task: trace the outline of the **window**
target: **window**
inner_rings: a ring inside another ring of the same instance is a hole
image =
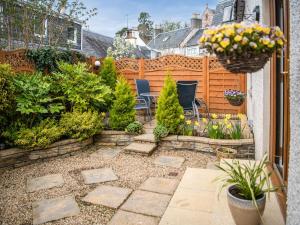
[[[169,38],[169,36],[166,36],[163,40],[163,42],[166,42]]]
[[[46,20],[40,19],[35,17],[34,20],[33,29],[34,27],[34,35],[38,37],[46,37],[47,35],[47,29],[48,25],[47,27],[48,22],[46,18]]]
[[[228,22],[232,20],[232,6],[228,6],[224,8],[223,21],[224,22]]]
[[[69,43],[73,43],[76,44],[77,42],[77,28],[73,27],[68,27],[67,32],[67,38]]]
[[[0,5],[0,30],[3,31],[4,27],[4,12],[3,7],[4,6]]]

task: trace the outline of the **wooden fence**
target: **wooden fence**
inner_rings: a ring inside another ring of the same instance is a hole
[[[236,89],[246,93],[246,79],[245,74],[233,74],[223,68],[216,58],[210,57],[195,58],[176,55],[170,55],[154,59],[123,59],[116,61],[116,67],[119,73],[124,75],[131,85],[133,90],[135,91],[135,79],[145,79],[149,80],[152,93],[153,92],[158,92],[162,89],[165,77],[168,72],[170,72],[175,80],[196,80],[200,82],[197,90],[197,97],[205,100],[208,105],[210,112],[221,113],[246,113],[246,103],[239,107],[231,106],[224,98],[224,90],[229,89]],[[0,51],[0,63],[10,63],[16,72],[34,72],[34,66],[26,58],[24,49],[8,52]],[[96,59],[95,57],[91,57],[86,62],[92,65]]]

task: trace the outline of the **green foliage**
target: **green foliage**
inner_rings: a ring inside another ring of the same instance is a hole
[[[161,125],[157,125],[154,129],[153,132],[155,139],[157,142],[161,140],[161,138],[167,137],[169,133],[169,131],[165,126]]]
[[[103,129],[103,116],[98,114],[98,112],[89,110],[89,111],[84,112],[76,111],[63,114],[60,120],[60,127],[64,130],[66,135],[69,137],[81,140],[87,139],[87,138],[91,137]]]
[[[55,96],[51,96],[51,83],[49,83],[41,73],[36,73],[31,75],[27,74],[21,74],[17,76],[14,80],[14,84],[17,92],[16,103],[17,101],[17,107],[16,111],[20,112],[22,114],[28,115],[30,120],[29,125],[31,127],[36,117],[42,114],[51,114],[60,113],[65,107],[61,104]]]
[[[179,103],[176,84],[174,80],[172,78],[170,74],[168,74],[165,80],[163,89],[162,90],[159,97],[158,102],[158,106],[156,116],[157,123],[164,126],[168,129],[171,134],[175,134],[179,131],[179,127],[182,121],[181,116],[184,112],[183,109]]]
[[[69,50],[58,50],[54,48],[50,47],[46,47],[44,48],[40,48],[36,49],[28,50],[26,54],[27,58],[32,61],[35,65],[38,71],[51,73],[52,72],[57,71],[58,67],[58,62],[62,61],[67,63],[72,64],[82,61],[83,62],[86,60],[84,55],[78,52]]]
[[[9,146],[14,146],[15,144],[15,140],[16,140],[18,136],[18,132],[21,130],[26,128],[25,124],[23,123],[21,119],[16,119],[12,121],[11,122],[8,126],[3,128],[4,131],[0,134],[4,139],[4,142]]]
[[[108,57],[106,58],[105,58],[101,67],[101,71],[100,74],[103,81],[103,82],[113,90],[115,89],[117,77],[117,73],[113,58],[109,57]]]
[[[138,23],[138,28],[140,35],[141,39],[146,43],[148,43],[151,39],[153,31],[153,22],[149,13],[147,12],[141,12],[138,19],[139,25]]]
[[[40,148],[44,148],[48,146],[54,142],[60,139],[63,134],[63,130],[58,126],[55,120],[48,118],[39,123],[39,124],[31,128],[24,128],[17,132],[16,133],[14,139],[15,137],[15,145],[16,145],[23,148],[32,148],[36,147]]]
[[[195,123],[195,124],[190,120],[185,120],[187,121],[183,121],[180,126],[180,134],[187,136],[193,136],[194,132],[194,127],[195,129],[194,125],[197,126],[198,122]]]
[[[224,125],[224,124],[217,122],[210,121],[207,125],[206,127],[207,131],[208,137],[212,139],[223,139],[225,138]]]
[[[135,121],[136,110],[134,109],[136,102],[130,86],[124,77],[120,77],[116,86],[115,93],[114,92],[115,97],[115,101],[114,102],[111,110],[110,111],[110,115],[109,124],[112,129],[119,130],[123,130],[131,123]]]
[[[79,63],[75,65],[64,63],[60,63],[58,64],[60,72],[53,74],[53,78],[56,83],[56,87],[60,87],[60,89],[68,102],[69,102],[71,107],[71,112],[74,108],[82,110],[86,110],[90,108],[93,108],[99,111],[107,110],[108,104],[112,98],[112,94],[111,89],[107,86],[103,84],[101,78],[97,75],[89,72],[85,63]]]
[[[141,134],[145,131],[143,129],[143,124],[142,124],[138,121],[134,121],[136,122],[131,123],[126,127],[125,131],[130,134]]]
[[[232,124],[232,128],[228,130],[230,131],[228,132],[231,139],[241,139],[242,137],[243,130],[239,121],[238,123]]]
[[[270,182],[270,178],[271,174],[267,168],[268,164],[267,157],[266,155],[259,163],[255,162],[244,163],[240,164],[239,160],[235,160],[231,163],[224,161],[224,165],[216,166],[220,169],[225,172],[225,175],[220,177],[215,180],[220,181],[222,184],[220,191],[224,188],[230,185],[235,185],[236,188],[240,197],[247,200],[252,200],[257,208],[256,200],[260,197],[265,193],[275,192],[278,188],[273,188]]]

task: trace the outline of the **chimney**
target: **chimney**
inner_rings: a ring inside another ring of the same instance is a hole
[[[191,20],[191,28],[194,29],[200,29],[202,26],[202,21],[200,17],[200,14],[198,13],[193,13]]]
[[[163,33],[163,29],[162,29],[161,25],[155,25],[154,32],[155,35],[157,35],[161,33]]]

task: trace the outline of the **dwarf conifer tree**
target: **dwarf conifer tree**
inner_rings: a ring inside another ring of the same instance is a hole
[[[158,125],[162,125],[168,129],[170,134],[174,134],[178,132],[179,126],[182,122],[182,120],[180,117],[184,112],[182,107],[179,103],[176,84],[174,80],[172,79],[171,74],[168,74],[164,82],[164,86],[160,94],[158,101],[158,106],[156,114],[156,118]]]
[[[110,87],[113,91],[115,89],[117,77],[117,73],[113,58],[109,57],[106,57],[103,62],[100,74],[102,79],[106,85]]]
[[[117,130],[125,130],[126,127],[131,123],[135,121],[136,110],[134,109],[136,102],[130,86],[124,77],[120,77],[118,80],[115,90],[115,99],[113,103],[113,105],[110,111],[110,116],[109,123],[111,128]]]

